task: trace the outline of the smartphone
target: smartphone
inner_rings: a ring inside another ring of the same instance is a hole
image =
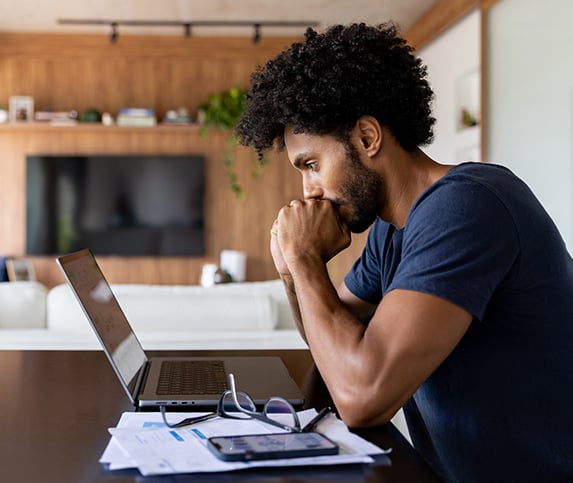
[[[220,459],[226,461],[245,461],[267,459],[273,459],[330,455],[338,454],[339,449],[338,445],[322,434],[317,432],[306,432],[304,433],[284,433],[229,436],[212,437],[208,439],[208,448]]]

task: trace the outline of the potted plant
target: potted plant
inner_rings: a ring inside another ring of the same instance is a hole
[[[236,138],[232,132],[245,108],[246,100],[246,91],[237,86],[235,86],[229,90],[216,94],[210,94],[207,101],[199,107],[199,112],[198,116],[201,126],[201,135],[206,136],[209,127],[230,133],[227,142],[227,146],[223,153],[223,161],[226,169],[226,173],[231,189],[239,200],[245,199],[245,194],[238,182],[238,178],[234,168],[234,154],[238,143]],[[261,162],[257,162],[257,166],[251,176],[256,177],[267,160]]]

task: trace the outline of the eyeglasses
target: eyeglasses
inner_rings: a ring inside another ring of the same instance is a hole
[[[234,376],[231,372],[228,376],[229,385],[230,389],[224,392],[219,399],[216,410],[217,411],[201,416],[186,418],[175,423],[167,422],[166,411],[165,405],[159,406],[163,421],[168,428],[178,428],[194,424],[217,417],[233,419],[255,419],[290,432],[302,432],[301,425],[295,409],[286,399],[279,397],[272,397],[267,400],[261,412],[257,412],[255,402],[247,393],[236,390],[235,380]],[[284,424],[285,420],[290,424]]]

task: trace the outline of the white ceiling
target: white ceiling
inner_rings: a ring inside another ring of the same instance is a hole
[[[434,4],[436,0],[51,0],[0,0],[0,32],[96,33],[109,33],[109,26],[74,26],[58,24],[58,19],[121,20],[147,20],[190,21],[196,20],[299,21],[319,21],[318,30],[333,24],[361,21],[368,23],[378,23],[391,20],[399,24],[404,31]],[[193,35],[252,35],[252,27],[235,27],[224,29],[220,27],[193,27]],[[182,30],[175,27],[127,27],[119,26],[120,34],[143,34],[182,35]],[[298,35],[304,32],[304,28],[262,27],[261,35]]]

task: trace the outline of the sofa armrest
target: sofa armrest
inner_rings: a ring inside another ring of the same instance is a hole
[[[48,291],[44,285],[35,281],[16,281],[12,282],[0,282],[0,329],[46,328],[46,299]]]

